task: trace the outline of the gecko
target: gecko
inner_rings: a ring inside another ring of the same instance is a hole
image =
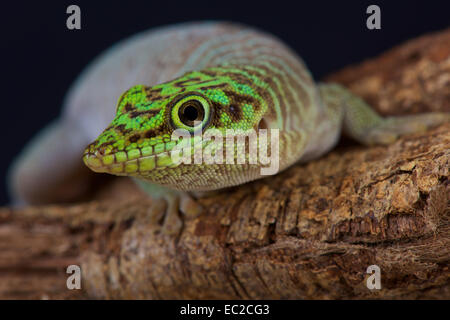
[[[182,226],[182,216],[193,217],[201,214],[203,209],[195,199],[203,192],[213,192],[266,177],[260,173],[261,164],[235,164],[174,163],[169,154],[179,143],[171,138],[175,130],[182,129],[192,135],[214,129],[224,134],[230,129],[253,130],[278,130],[279,173],[295,163],[311,161],[330,151],[337,143],[342,133],[365,145],[390,144],[402,135],[423,131],[449,120],[449,113],[432,113],[382,118],[363,100],[342,86],[334,83],[316,83],[302,59],[278,38],[265,32],[236,23],[207,21],[188,23],[154,29],[134,36],[114,46],[94,61],[78,79],[68,94],[61,118],[50,125],[27,146],[11,170],[10,183],[13,196],[21,202],[50,202],[77,198],[87,187],[89,175],[82,166],[81,157],[86,166],[94,172],[130,177],[153,199],[149,214],[155,221],[162,221],[162,231],[168,234],[177,234]],[[203,144],[192,141],[191,151],[204,148]],[[235,148],[232,153],[234,160],[239,156]]]

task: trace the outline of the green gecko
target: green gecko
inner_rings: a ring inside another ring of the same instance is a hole
[[[135,73],[143,72],[156,73],[162,71],[164,65],[171,71],[164,78],[133,85],[119,97],[114,118],[106,128],[84,151],[83,161],[92,171],[132,177],[155,200],[148,213],[158,222],[164,213],[163,232],[177,235],[182,225],[179,212],[187,216],[196,216],[203,210],[192,197],[198,192],[217,190],[265,177],[261,172],[261,164],[238,164],[174,163],[169,153],[180,143],[170,138],[176,129],[183,129],[192,134],[214,129],[225,135],[227,129],[255,130],[266,129],[279,129],[279,171],[283,170],[295,163],[309,161],[322,155],[334,147],[342,132],[365,145],[393,143],[400,135],[421,131],[449,120],[449,114],[435,113],[398,117],[382,118],[361,99],[338,84],[315,83],[302,60],[279,40],[272,36],[241,25],[208,22],[171,27],[154,31],[151,35],[142,36],[149,43],[167,47],[169,51],[143,52],[136,43],[124,43],[121,58],[134,54],[139,55],[142,65]],[[234,148],[233,159],[239,156]],[[104,68],[96,73],[107,73]],[[114,67],[112,62],[103,65]],[[205,148],[196,143],[195,148]]]

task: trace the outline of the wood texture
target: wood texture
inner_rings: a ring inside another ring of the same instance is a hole
[[[185,221],[182,233],[175,239],[160,234],[161,226],[150,223],[147,212],[151,202],[127,178],[117,179],[100,190],[91,201],[64,206],[55,205],[20,209],[0,208],[0,298],[65,299],[82,298],[217,299],[242,298],[248,299],[415,298],[450,299],[450,179],[450,124],[445,124],[426,133],[407,136],[390,146],[366,148],[349,141],[342,142],[337,149],[321,159],[304,165],[297,165],[276,176],[227,190],[221,194],[198,200],[207,209],[200,217]],[[379,57],[345,69],[327,78],[342,83],[364,97],[383,114],[398,114],[435,110],[450,111],[450,30],[418,38],[393,49]],[[79,264],[82,270],[82,290],[67,290],[65,268],[71,264]],[[366,268],[374,263],[381,268],[382,289],[372,291],[366,288]]]

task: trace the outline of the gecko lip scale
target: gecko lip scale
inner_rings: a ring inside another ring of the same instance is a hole
[[[169,152],[165,152],[147,156],[142,156],[132,159],[127,159],[124,161],[118,161],[116,155],[121,153],[112,154],[107,157],[101,155],[97,152],[93,153],[84,153],[83,159],[84,163],[92,170],[96,172],[110,173],[116,175],[131,175],[134,173],[140,173],[171,167],[173,163]]]
[[[83,158],[84,163],[93,171],[101,173],[106,173],[125,176],[128,175],[148,173],[153,170],[160,170],[162,169],[176,167],[178,164],[173,161],[171,151],[175,146],[176,142],[169,142],[159,145],[163,145],[163,150],[158,152],[156,148],[149,148],[153,151],[148,152],[148,148],[138,148],[126,151],[119,151],[105,154],[98,149],[92,147],[92,145],[87,148],[84,153]],[[194,150],[199,144],[194,143],[191,150]]]

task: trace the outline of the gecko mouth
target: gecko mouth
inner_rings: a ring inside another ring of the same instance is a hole
[[[175,144],[171,143],[166,143],[153,147],[138,148],[126,151],[121,151],[105,154],[99,150],[89,146],[85,151],[83,158],[84,163],[92,170],[96,172],[113,174],[116,175],[137,175],[154,170],[177,166],[177,164],[172,161],[171,152]]]
[[[142,156],[132,159],[126,158],[125,160],[121,160],[123,156],[122,153],[127,154],[124,152],[119,152],[116,154],[111,154],[106,156],[102,156],[95,153],[85,153],[83,157],[84,162],[92,171],[103,173],[108,173],[116,175],[131,175],[135,173],[141,173],[150,171],[156,169],[161,169],[173,166],[170,153],[165,152],[160,154],[148,156]]]

